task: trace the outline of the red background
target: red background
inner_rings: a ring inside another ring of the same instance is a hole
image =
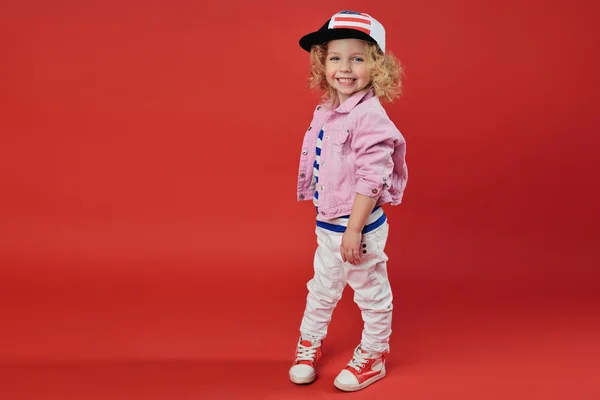
[[[598,398],[600,391],[590,369],[599,356],[597,313],[600,283],[598,268],[598,131],[598,5],[591,1],[477,1],[385,2],[341,1],[269,2],[117,1],[4,1],[0,7],[0,229],[0,392],[3,398],[288,398],[325,397],[336,394],[331,382],[360,339],[361,319],[348,290],[334,315],[320,379],[310,387],[296,387],[286,380],[297,337],[315,245],[314,212],[309,203],[297,204],[295,190],[300,143],[318,97],[307,90],[308,59],[297,40],[340,9],[354,9],[375,15],[387,29],[388,48],[405,64],[405,95],[386,109],[407,140],[409,181],[402,206],[386,209],[390,220],[389,267],[395,298],[394,330],[387,378],[356,397],[393,395],[407,399],[454,398]]]

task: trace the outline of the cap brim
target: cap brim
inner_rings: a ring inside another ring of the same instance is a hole
[[[333,40],[344,39],[358,39],[377,44],[376,41],[366,33],[357,30],[344,28],[339,28],[335,29],[328,29],[310,33],[302,37],[299,42],[300,46],[309,53],[313,45],[321,45]]]

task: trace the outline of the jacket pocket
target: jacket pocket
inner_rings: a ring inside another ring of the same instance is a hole
[[[352,161],[351,148],[351,132],[347,129],[341,129],[332,132],[330,137],[331,145],[331,153],[329,172],[332,176],[331,185],[336,191],[337,195],[335,200],[335,204],[344,204],[347,200],[345,195],[352,193],[352,170],[351,165]]]
[[[333,141],[334,145],[339,146],[344,146],[348,141],[349,136],[350,138],[350,132],[348,129],[344,129],[333,133]]]

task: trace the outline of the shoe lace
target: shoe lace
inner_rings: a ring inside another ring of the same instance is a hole
[[[371,357],[369,353],[365,353],[361,350],[360,346],[358,347],[357,347],[354,353],[353,359],[348,363],[348,366],[353,368],[359,372],[365,367],[365,365]]]
[[[318,346],[318,343],[314,342],[313,342],[311,346],[306,346],[301,343],[298,344],[297,352],[296,357],[296,361],[314,361],[316,354]]]

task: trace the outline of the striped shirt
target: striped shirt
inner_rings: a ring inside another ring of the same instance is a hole
[[[323,138],[324,134],[324,126],[320,131],[317,138],[316,147],[316,155],[315,160],[313,164],[313,181],[316,186],[317,184],[315,191],[313,199],[314,204],[317,208],[318,212],[318,198],[319,194],[318,189],[318,179],[319,175],[320,159],[322,143]]]

